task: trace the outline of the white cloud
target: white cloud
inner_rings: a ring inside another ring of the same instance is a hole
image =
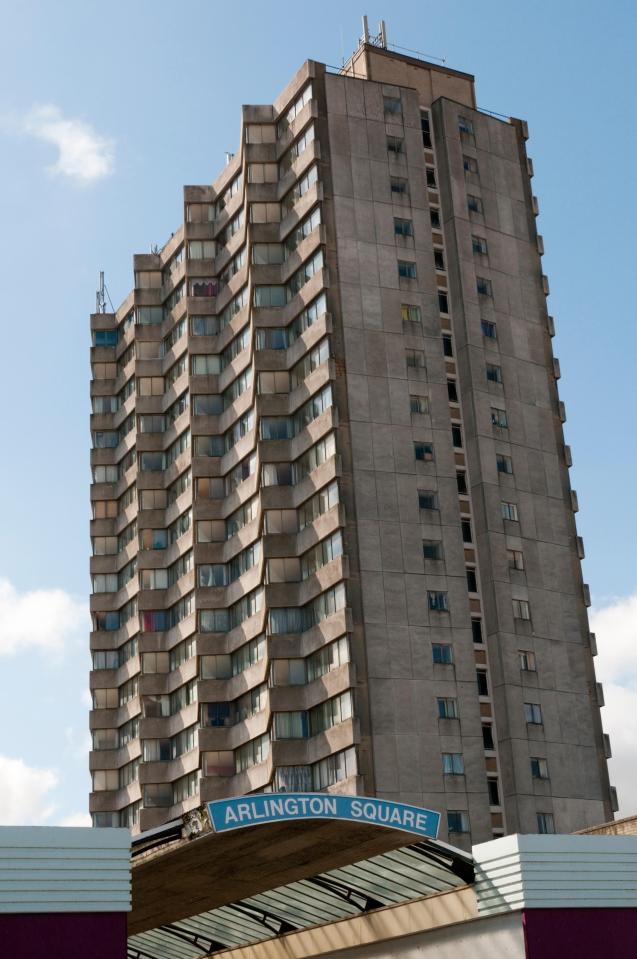
[[[0,755],[0,812],[0,825],[21,825],[42,824],[53,815],[55,807],[49,794],[58,784],[58,776],[53,770],[28,767],[22,759],[16,759]]]
[[[65,117],[60,109],[51,103],[33,107],[24,119],[23,128],[26,133],[55,146],[58,150],[57,161],[48,168],[53,174],[65,176],[83,183],[91,183],[113,173],[115,152],[113,140],[100,135],[90,125],[79,119]]]
[[[90,827],[92,823],[90,813],[81,813],[77,812],[72,814],[71,814],[64,817],[56,824],[60,826],[73,827]]]
[[[60,651],[73,633],[90,629],[87,604],[74,598],[61,589],[43,589],[19,593],[8,579],[0,579],[0,656],[14,654],[33,647],[51,651]]]
[[[591,626],[596,635],[599,654],[596,661],[597,678],[604,684],[605,707],[602,712],[605,731],[610,734],[613,757],[609,763],[611,781],[617,788],[620,806],[619,816],[637,815],[637,592],[631,596],[616,599],[604,607],[592,609],[590,618]]]

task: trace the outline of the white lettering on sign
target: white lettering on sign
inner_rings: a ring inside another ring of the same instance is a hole
[[[220,830],[225,828],[232,829],[240,826],[287,819],[314,818],[338,818],[387,826],[427,835],[436,836],[439,814],[398,803],[364,797],[352,797],[309,793],[283,795],[279,794],[247,796],[237,800],[221,801],[209,804],[214,828]],[[214,809],[218,809],[219,823],[214,821]]]

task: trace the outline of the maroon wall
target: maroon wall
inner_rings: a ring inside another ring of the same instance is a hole
[[[123,913],[27,913],[23,914],[0,914],[0,956],[10,959],[126,959],[127,935],[127,915]]]
[[[531,909],[523,912],[523,921],[527,959],[601,959],[626,959],[637,955],[637,908],[555,908],[551,909]]]

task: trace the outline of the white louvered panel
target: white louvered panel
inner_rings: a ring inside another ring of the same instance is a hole
[[[46,827],[0,827],[0,913],[43,912],[121,912],[130,910],[130,835],[128,829],[109,829]]]
[[[475,887],[479,913],[492,914],[526,908],[606,908],[637,907],[637,836],[614,836],[514,835],[473,847],[476,864],[476,880]]]

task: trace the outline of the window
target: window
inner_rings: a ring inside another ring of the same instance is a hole
[[[189,295],[193,297],[213,297],[217,295],[219,285],[217,279],[207,278],[198,278],[200,279],[190,281],[189,290]]]
[[[423,350],[405,350],[406,365],[408,370],[412,369],[417,370],[425,370],[425,355]]]
[[[315,138],[315,131],[314,124],[311,123],[286,152],[279,163],[279,177],[282,179],[291,168],[298,157],[311,145]]]
[[[428,398],[425,396],[410,395],[410,412],[413,414],[427,414],[429,411],[429,407]]]
[[[277,164],[273,163],[248,163],[248,182],[257,184],[270,183],[276,183],[279,177]]]
[[[483,644],[482,620],[478,618],[473,618],[471,621],[473,642],[479,644]]]
[[[458,128],[460,133],[465,134],[473,134],[474,130],[473,125],[471,121],[465,117],[458,115]]]
[[[322,790],[357,773],[356,751],[353,747],[330,756],[312,765],[312,785],[315,790]]]
[[[462,471],[459,471],[456,473],[457,489],[459,495],[468,495],[468,489],[467,484],[466,473]]]
[[[543,779],[545,780],[549,778],[547,759],[543,758],[537,757],[531,757],[530,760],[531,775],[533,779]]]
[[[404,138],[393,136],[387,136],[387,149],[390,154],[399,155],[404,153]]]
[[[464,763],[462,753],[442,753],[442,766],[444,775],[464,775]]]
[[[438,510],[438,493],[433,491],[418,490],[418,497],[419,509],[424,510]]]
[[[508,428],[508,421],[506,411],[502,409],[491,407],[491,422],[493,426],[504,429]]]
[[[414,445],[414,454],[417,461],[431,462],[434,458],[434,451],[432,443],[416,442]]]
[[[252,223],[263,223],[280,222],[281,218],[281,209],[279,203],[269,202],[271,203],[252,203],[250,206],[250,219]]]
[[[284,253],[283,246],[279,243],[255,243],[252,247],[252,262],[257,265],[281,264],[284,259]]]
[[[414,237],[413,225],[412,221],[409,219],[398,218],[394,217],[394,232],[395,236],[408,237]]]
[[[485,338],[497,339],[497,334],[496,323],[489,321],[483,319],[481,322],[481,327],[482,333]]]
[[[482,729],[483,745],[485,750],[494,750],[495,748],[494,740],[493,735],[493,728],[491,724],[483,724]]]
[[[244,745],[235,750],[234,759],[234,764],[235,772],[239,773],[260,763],[264,763],[270,754],[270,740],[268,734],[265,733],[256,739],[252,739]]]
[[[523,671],[536,672],[536,658],[534,652],[527,650],[519,650],[520,668]]]
[[[436,664],[448,665],[453,663],[453,648],[451,644],[432,643],[432,655],[433,663]]]
[[[447,383],[448,398],[450,403],[459,403],[456,381],[448,378]]]
[[[524,714],[526,723],[532,725],[542,725],[542,717],[541,706],[536,703],[524,703]]]
[[[469,816],[466,811],[452,810],[447,811],[447,827],[449,833],[470,833],[470,825]]]
[[[462,539],[463,543],[469,543],[473,542],[472,535],[472,530],[471,521],[468,519],[461,519],[461,525]]]
[[[116,431],[95,431],[93,434],[93,444],[94,448],[98,449],[115,448],[118,444],[120,440],[120,436],[119,431],[115,430]]]
[[[113,518],[117,516],[118,512],[118,500],[97,500],[92,502],[93,516],[94,519],[98,519]]]
[[[539,834],[555,834],[554,816],[550,813],[543,813],[539,812],[537,815],[537,826]]]
[[[451,430],[452,438],[452,443],[455,448],[462,448],[462,431],[460,426],[456,424],[452,424]]]
[[[429,113],[427,111],[421,110],[421,127],[423,146],[430,149],[432,148],[431,134]]]
[[[476,281],[477,294],[492,297],[492,285],[490,280],[486,278],[477,276]]]
[[[487,782],[488,784],[488,788],[489,804],[492,806],[500,806],[500,801],[498,780],[494,778],[488,778]]]
[[[93,331],[93,345],[97,347],[112,347],[116,346],[119,338],[117,329],[111,330],[97,330]]]
[[[406,261],[398,260],[398,274],[400,278],[409,279],[416,279],[417,276],[416,263],[411,261]]]
[[[423,555],[424,559],[437,561],[443,559],[443,549],[442,542],[438,540],[423,540]]]
[[[459,718],[457,699],[454,698],[440,697],[437,700],[438,717],[441,719],[455,719]]]
[[[324,514],[338,504],[339,498],[338,485],[335,480],[304,503],[298,510],[298,525],[300,530],[311,524],[317,517]]]
[[[402,105],[400,97],[386,96],[383,97],[384,111],[387,114],[402,114]]]
[[[426,170],[426,181],[428,188],[437,190],[437,184],[435,171],[433,168],[427,167]]]
[[[409,193],[408,182],[405,178],[395,177],[390,177],[390,190],[392,194],[400,196],[407,196]]]
[[[293,299],[311,278],[324,268],[324,258],[322,250],[318,250],[315,254],[306,261],[290,278],[285,288],[286,292],[286,299],[288,302]]]
[[[444,255],[442,250],[436,248],[433,252],[434,252],[434,262],[436,270],[445,271]]]
[[[531,620],[529,603],[525,600],[513,599],[512,602],[514,619],[519,619],[527,621]]]
[[[443,291],[438,291],[438,300],[439,308],[440,312],[445,314],[449,313],[449,305],[448,294]]]
[[[276,142],[276,127],[272,124],[250,124],[245,126],[245,138],[247,143],[255,143],[259,144],[266,143],[272,143]]]
[[[469,592],[476,593],[478,592],[477,577],[475,568],[471,567],[467,567],[466,570],[467,587]]]
[[[509,474],[509,475],[513,474],[513,466],[511,457],[504,454],[496,454],[496,464],[498,473]]]
[[[428,599],[428,608],[432,611],[449,612],[448,595],[446,591],[428,591],[427,595]]]
[[[511,549],[507,549],[507,556],[509,569],[524,570],[524,560],[522,551]]]
[[[430,215],[431,225],[433,229],[441,230],[441,225],[440,212],[438,208],[432,207],[430,209]]]
[[[401,304],[401,317],[403,324],[415,324],[422,325],[422,318],[420,306],[407,304]]]
[[[486,669],[476,669],[476,678],[478,694],[480,696],[489,696],[488,680]]]
[[[287,300],[285,287],[280,285],[278,286],[255,286],[253,294],[253,306],[261,308],[272,308],[285,306]]]
[[[446,357],[453,357],[453,345],[452,338],[450,334],[443,334],[442,337],[443,355]]]
[[[487,242],[484,238],[478,236],[472,235],[472,245],[473,253],[476,254],[487,255],[488,251]]]
[[[295,739],[303,739],[308,738],[310,734],[308,713],[305,711],[289,711],[275,713],[274,718],[274,738],[278,740]]]
[[[281,208],[284,215],[291,211],[299,200],[318,182],[318,168],[315,163],[309,169],[286,194],[281,203]]]
[[[96,414],[106,414],[116,412],[119,407],[119,402],[117,396],[94,396],[92,399],[92,412]]]
[[[279,136],[286,131],[290,125],[312,98],[312,86],[311,83],[306,86],[302,92],[294,101],[283,116],[279,120],[277,126]]]
[[[486,375],[487,381],[495,383],[501,384],[503,383],[502,370],[500,366],[492,364],[486,364]]]
[[[472,195],[468,195],[468,208],[469,212],[481,214],[483,213],[483,206],[482,201],[479,197]]]
[[[188,242],[188,259],[213,259],[215,256],[215,242],[212,240],[197,240]]]
[[[317,572],[317,570],[341,556],[343,552],[342,533],[338,530],[301,556],[300,571],[302,580],[306,579],[311,575]]]
[[[518,509],[516,504],[502,501],[501,504],[502,519],[512,522],[518,522]]]
[[[465,155],[463,157],[463,168],[465,173],[469,173],[478,174],[478,166],[477,161],[475,158]]]

